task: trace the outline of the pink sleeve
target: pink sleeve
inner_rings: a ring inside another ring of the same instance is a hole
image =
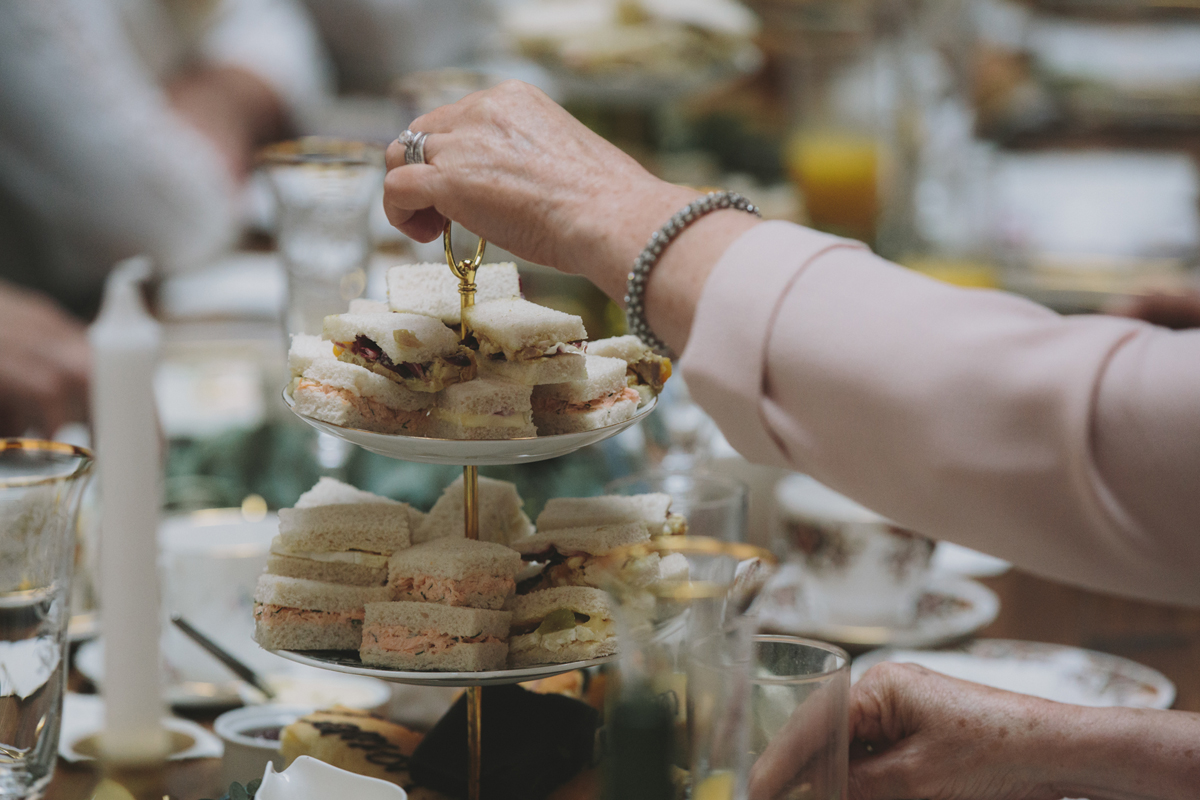
[[[693,397],[712,415],[731,443],[748,459],[803,471],[908,527],[1004,557],[1031,571],[1088,587],[1200,606],[1200,331],[1179,333],[1120,318],[1060,316],[1032,302],[999,292],[953,288],[886,262],[857,244],[788,224],[770,221],[741,236],[724,254],[705,285],[681,367]]]

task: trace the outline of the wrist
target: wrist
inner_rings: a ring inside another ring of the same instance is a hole
[[[669,220],[673,214],[700,195],[697,191],[665,182],[647,175],[642,179],[623,183],[622,189],[589,200],[575,216],[583,222],[577,236],[569,238],[574,251],[561,254],[560,263],[587,277],[623,308],[627,277],[635,260],[653,233]]]
[[[1053,780],[1048,785],[1055,797],[1086,797],[1096,800],[1190,799],[1195,797],[1195,787],[1200,785],[1200,758],[1196,757],[1196,741],[1200,740],[1200,715],[1183,712],[1125,708],[1096,708],[1068,706],[1072,711],[1070,727],[1063,732],[1057,747]]]

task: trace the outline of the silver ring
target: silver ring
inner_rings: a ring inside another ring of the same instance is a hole
[[[407,129],[400,134],[397,140],[405,146],[405,165],[418,164],[425,164],[424,146],[428,133],[422,132],[415,132]]]

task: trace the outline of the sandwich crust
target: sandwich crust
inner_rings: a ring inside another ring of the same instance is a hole
[[[590,342],[586,346],[586,353],[595,355],[622,359],[627,365],[627,380],[629,387],[637,389],[645,388],[648,395],[656,395],[660,393],[665,383],[672,375],[671,360],[657,354],[641,341],[637,336],[626,335]]]
[[[459,344],[455,333],[435,318],[415,314],[387,313],[379,314],[345,314],[325,317],[322,336],[333,343],[333,350],[338,359],[371,370],[416,392],[438,392],[447,386],[474,378],[476,365],[474,353]]]
[[[636,413],[640,399],[638,392],[627,387],[625,362],[619,359],[588,355],[584,359],[587,373],[586,379],[534,388],[531,402],[535,424],[541,436],[590,430],[626,421]]]
[[[357,649],[361,642],[365,603],[387,598],[387,587],[371,587],[345,586],[263,573],[259,578],[254,597],[255,639],[264,649],[317,650]]]
[[[445,262],[394,266],[389,269],[386,276],[389,305],[392,311],[416,313],[438,318],[447,325],[459,325],[461,321],[460,281],[448,270]],[[476,304],[493,300],[517,297],[520,293],[519,275],[515,263],[506,262],[480,265],[476,273]]]
[[[502,545],[459,538],[440,538],[400,551],[391,557],[388,568],[388,584],[395,600],[440,603],[449,605],[499,610],[515,590],[514,576],[522,567],[521,557],[516,551]]]
[[[438,395],[436,408],[432,412],[435,434],[441,438],[464,439],[508,439],[537,435],[533,426],[530,402],[531,387],[485,378],[450,386]]]
[[[593,588],[571,586],[546,589],[515,598],[511,606],[513,617],[509,657],[509,667],[521,667],[544,663],[564,663],[610,655],[617,651],[617,640],[613,609],[607,593]]]
[[[579,352],[578,346],[588,337],[580,317],[535,304],[519,298],[512,298],[476,304],[466,310],[466,319],[479,344],[480,354],[485,357],[500,353],[509,361],[527,361],[549,356],[557,352]],[[561,349],[566,344],[570,349]]]
[[[534,526],[523,510],[523,502],[514,483],[478,476],[479,540],[508,545],[534,534]],[[413,533],[413,541],[419,543],[443,537],[465,537],[463,479],[459,475],[443,492],[421,524]]]
[[[411,670],[474,671],[501,669],[504,665],[508,650],[507,638],[511,616],[510,612],[463,608],[418,602],[368,603],[360,657],[364,664]]]

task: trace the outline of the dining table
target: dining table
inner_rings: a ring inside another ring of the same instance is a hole
[[[1118,655],[1156,669],[1173,682],[1177,690],[1173,709],[1200,713],[1200,610],[1144,602],[1072,587],[1014,569],[998,576],[979,579],[1000,596],[1000,612],[994,621],[975,635],[981,638],[1015,639],[1069,645]],[[223,797],[227,787],[218,787],[219,759],[204,758],[169,762],[161,773],[161,793],[175,800],[198,800]],[[99,770],[91,764],[70,764],[60,759],[45,800],[91,800],[101,779]],[[73,671],[70,680],[73,691],[89,691],[84,678]],[[207,727],[211,727],[215,714],[191,717]]]

